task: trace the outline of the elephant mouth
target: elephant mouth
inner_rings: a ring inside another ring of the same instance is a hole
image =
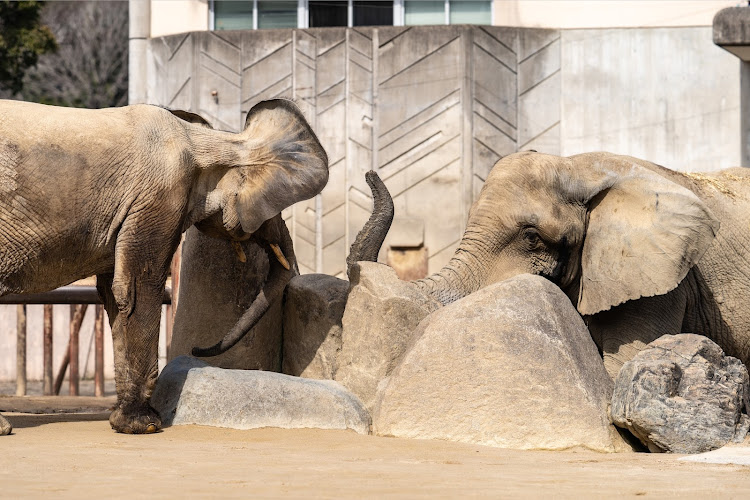
[[[279,245],[274,243],[267,243],[276,259],[286,271],[291,269],[288,259],[285,256]],[[239,240],[231,240],[231,245],[236,254],[238,261],[242,263],[246,263],[247,259],[246,255]]]

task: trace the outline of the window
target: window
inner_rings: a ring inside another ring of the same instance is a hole
[[[298,1],[263,1],[257,0],[257,29],[287,28],[295,28],[298,26],[297,15]]]
[[[386,26],[394,24],[394,1],[354,1],[353,3],[353,26]]]
[[[309,16],[308,27],[322,27],[349,26],[348,17],[349,3],[347,0],[341,1],[326,0],[320,1],[310,0],[308,3]]]
[[[253,2],[221,1],[213,1],[214,27],[215,30],[224,30],[253,29]]]
[[[404,4],[404,25],[433,25],[446,24],[445,9],[445,0],[429,0],[425,1],[407,0]]]
[[[450,1],[448,6],[449,12],[449,24],[481,24],[488,25],[492,23],[491,8],[491,3],[487,1]]]
[[[460,0],[403,0],[404,25],[462,24],[482,24],[489,25],[492,21],[492,1]]]
[[[492,1],[488,0],[210,0],[210,26],[216,30],[323,27],[344,26],[362,26],[472,24],[491,24],[492,16]]]

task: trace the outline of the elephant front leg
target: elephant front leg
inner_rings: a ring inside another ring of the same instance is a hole
[[[126,275],[119,279],[111,276],[98,277],[103,286],[98,286],[109,315],[113,338],[115,377],[117,396],[117,404],[110,417],[110,424],[116,432],[136,434],[157,432],[161,427],[161,420],[158,414],[150,405],[150,398],[154,388],[158,373],[158,343],[163,283],[136,280],[133,276]]]
[[[663,335],[681,333],[686,307],[686,291],[683,284],[665,295],[643,298],[627,302],[609,310],[586,318],[587,325],[595,342],[602,353],[605,368],[612,379],[616,378],[624,363],[630,360],[650,343]]]

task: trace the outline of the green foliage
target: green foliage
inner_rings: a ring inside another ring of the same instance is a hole
[[[15,93],[22,89],[24,76],[27,70],[36,65],[39,56],[57,49],[55,38],[50,29],[40,23],[41,2],[29,1],[14,2],[6,1],[0,1],[0,85]]]

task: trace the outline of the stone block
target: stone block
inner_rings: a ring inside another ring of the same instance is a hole
[[[358,399],[335,382],[313,380],[257,370],[230,370],[212,367],[200,360],[187,356],[181,356],[170,362],[160,375],[150,403],[159,413],[165,425],[201,425],[239,429],[252,429],[266,427],[290,428],[350,429],[362,434],[369,434],[371,417]]]
[[[421,320],[440,306],[438,302],[424,295],[411,283],[399,280],[394,270],[382,264],[361,261],[352,269],[351,288],[342,321],[342,346],[334,379],[358,396],[368,409],[373,405],[378,384],[390,374],[406,347],[413,332]]]
[[[616,379],[612,400],[611,415],[615,425],[629,430],[651,450],[656,452],[699,453],[719,448],[731,441],[740,442],[746,437],[750,426],[750,385],[747,368],[738,359],[724,355],[720,347],[707,337],[693,334],[664,335],[623,365]]]
[[[629,449],[609,421],[606,411],[613,385],[585,325],[566,295],[552,283],[538,276],[520,275],[509,280],[488,286],[429,315],[412,335],[408,349],[378,394],[373,415],[373,432],[378,435],[425,439],[438,439],[517,449],[554,449],[580,448],[609,452]]]
[[[268,260],[264,251],[253,242],[243,242],[242,246],[247,259],[245,263],[240,262],[228,241],[206,236],[195,228],[190,228],[183,243],[180,290],[168,360],[191,353],[193,347],[208,347],[219,341],[231,328],[255,299],[266,278],[268,270]],[[223,354],[205,359],[211,365],[227,368],[281,371],[282,321],[282,309],[280,300],[271,306],[255,327],[236,345]]]
[[[342,345],[342,319],[349,289],[349,281],[322,274],[308,274],[293,278],[287,286],[283,317],[283,353],[282,372],[289,375],[317,379],[333,379],[338,363],[337,357]]]

